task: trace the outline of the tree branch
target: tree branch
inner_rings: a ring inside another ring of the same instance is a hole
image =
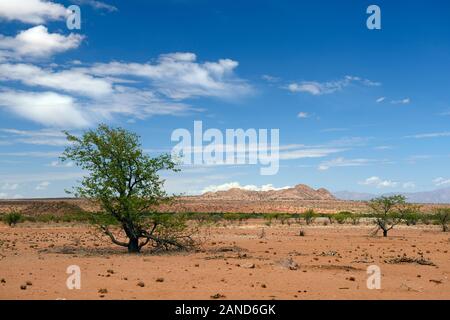
[[[100,227],[106,235],[108,235],[113,243],[120,246],[128,247],[128,244],[124,242],[118,241],[114,236],[109,230],[108,227],[103,225],[104,226],[100,226]]]

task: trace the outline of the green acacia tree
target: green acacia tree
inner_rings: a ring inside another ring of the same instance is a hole
[[[368,204],[375,216],[375,222],[377,226],[375,234],[381,229],[384,237],[387,237],[389,231],[402,222],[405,214],[411,211],[410,205],[406,203],[406,198],[402,195],[395,195],[391,196],[383,196],[370,200]]]
[[[191,239],[189,235],[183,233],[185,223],[178,218],[174,219],[157,215],[151,209],[168,198],[163,188],[164,180],[160,179],[158,172],[162,170],[178,171],[176,164],[169,155],[165,154],[152,158],[143,152],[137,135],[121,128],[113,128],[101,124],[97,129],[87,131],[80,137],[65,132],[69,145],[65,150],[61,158],[62,161],[72,161],[89,174],[82,179],[80,186],[74,187],[71,192],[76,196],[94,201],[102,206],[104,214],[95,216],[95,220],[105,234],[109,236],[113,243],[128,248],[128,252],[133,253],[140,252],[141,248],[151,242],[155,247],[159,246],[183,248]],[[111,225],[119,225],[126,235],[127,241],[120,241],[110,229]]]

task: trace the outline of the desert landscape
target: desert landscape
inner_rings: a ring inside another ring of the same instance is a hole
[[[195,249],[188,251],[159,251],[145,246],[140,254],[128,254],[125,249],[112,244],[108,237],[87,222],[57,220],[53,219],[32,221],[28,220],[11,227],[4,223],[0,227],[0,299],[450,299],[450,236],[437,225],[417,222],[413,225],[400,224],[390,231],[388,237],[373,234],[375,226],[371,218],[361,217],[357,220],[334,221],[331,217],[340,211],[367,212],[367,202],[338,201],[325,189],[315,190],[301,185],[288,190],[269,192],[250,192],[243,190],[234,190],[178,199],[169,209],[204,212],[248,212],[244,219],[237,217],[233,219],[224,218],[200,223],[194,219],[189,223],[199,225],[195,237],[199,244]],[[63,217],[80,209],[95,212],[97,208],[82,200],[70,199],[2,201],[0,207],[3,214],[14,208],[29,215]],[[80,266],[80,289],[69,290],[66,283],[70,274],[66,273],[68,266]],[[368,289],[368,266],[379,266],[381,273],[381,289]],[[313,208],[317,213],[312,222],[302,219],[305,210]],[[435,206],[425,205],[426,210],[432,210]],[[288,216],[274,214],[284,211]],[[160,209],[166,212],[170,207],[166,206]],[[273,216],[260,216],[271,212]],[[319,212],[331,214],[319,216]]]
[[[0,303],[11,306],[11,315],[24,310],[37,315],[41,306],[44,314],[92,316],[82,300],[95,300],[101,319],[124,312],[125,319],[146,316],[164,319],[225,318],[285,318],[294,313],[302,317],[310,303],[311,314],[332,317],[365,316],[352,307],[365,305],[378,316],[393,316],[388,304],[404,318],[422,308],[426,313],[447,311],[450,298],[450,89],[450,1],[278,1],[236,1],[0,0]],[[418,307],[418,300],[440,300],[431,306]],[[414,300],[394,305],[386,300]]]

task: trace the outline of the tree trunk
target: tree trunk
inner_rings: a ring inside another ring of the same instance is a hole
[[[137,238],[130,238],[128,245],[128,252],[131,253],[139,253],[140,251],[139,243],[139,239]]]
[[[383,237],[387,237],[388,233],[388,231],[387,230],[383,230]]]

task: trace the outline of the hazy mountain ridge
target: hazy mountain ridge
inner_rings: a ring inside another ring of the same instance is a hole
[[[402,193],[403,192],[395,193],[386,193],[381,195],[401,194],[405,196],[409,202],[420,203],[450,203],[450,188],[444,188],[431,191]],[[338,199],[345,200],[362,201],[366,201],[376,197],[381,196],[376,194],[354,192],[348,191],[339,191],[332,194]]]

